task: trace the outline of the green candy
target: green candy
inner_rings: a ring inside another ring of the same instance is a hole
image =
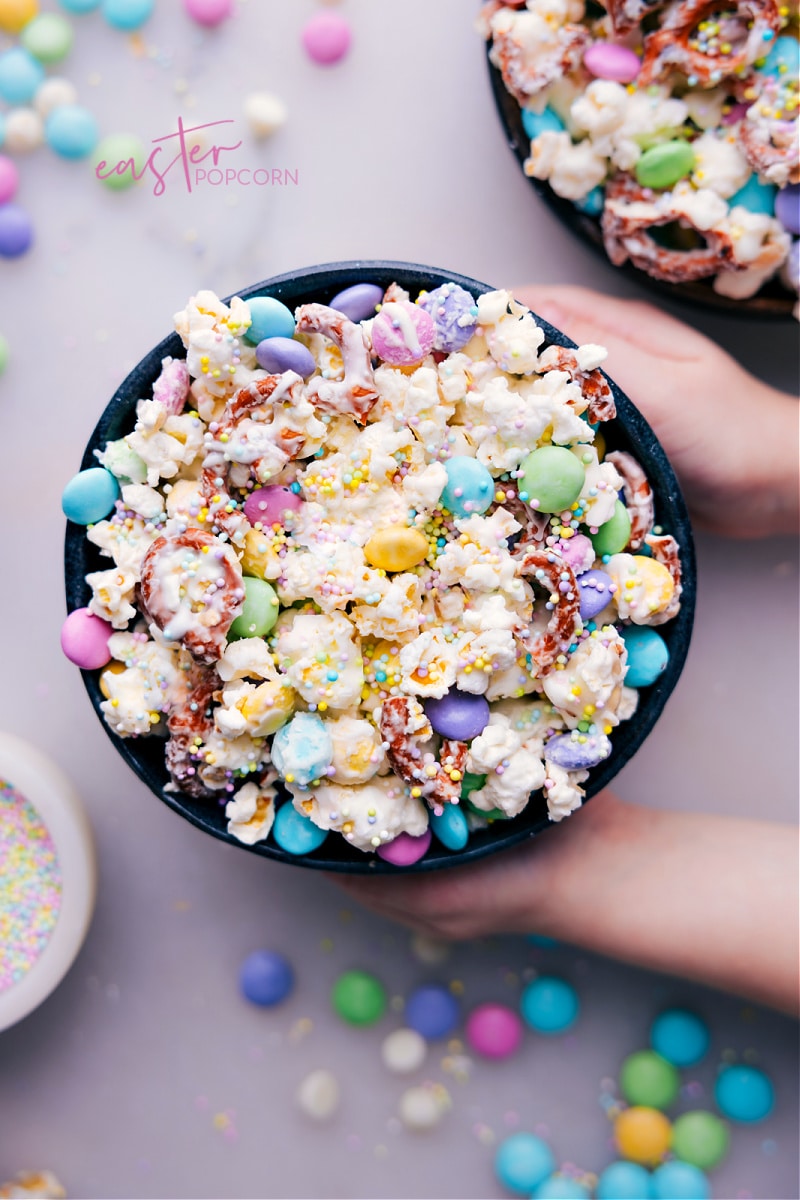
[[[122,190],[132,186],[143,173],[147,162],[147,154],[143,143],[140,138],[132,134],[112,134],[101,140],[94,152],[93,160],[96,177],[107,187],[112,190]]]
[[[251,637],[264,637],[273,627],[277,619],[279,608],[279,602],[274,588],[266,581],[253,577],[244,577],[245,598],[241,614],[232,622],[228,635],[228,641]]]
[[[590,534],[590,539],[597,555],[601,557],[605,555],[612,555],[622,552],[628,544],[631,530],[631,520],[628,511],[623,503],[617,499],[614,513],[609,521],[600,526],[596,534]]]
[[[461,784],[461,799],[467,800],[472,792],[482,789],[485,783],[486,775],[480,775],[470,772],[465,772]]]
[[[658,189],[670,188],[677,182],[691,173],[695,162],[695,155],[691,145],[682,139],[676,139],[653,146],[643,153],[636,164],[635,171],[637,180],[641,186]]]
[[[0,376],[4,373],[7,367],[9,359],[9,348],[8,343],[4,336],[0,334]]]
[[[545,446],[533,451],[522,461],[519,488],[521,497],[540,512],[559,513],[569,508],[579,496],[585,481],[585,470],[579,459],[566,448],[555,446]]]
[[[331,997],[332,1006],[338,1015],[349,1024],[358,1025],[371,1025],[378,1021],[384,1014],[387,1004],[387,997],[385,989],[379,980],[369,973],[357,970],[352,970],[341,975],[334,985]]]
[[[47,65],[56,63],[64,59],[72,48],[73,40],[73,30],[68,21],[60,14],[46,13],[37,17],[26,25],[20,37],[20,41],[25,50],[40,62]]]
[[[712,1113],[700,1110],[682,1114],[674,1123],[671,1148],[677,1158],[702,1170],[712,1169],[720,1162],[727,1152],[729,1141],[729,1133],[726,1125]]]
[[[679,1074],[673,1065],[652,1050],[644,1050],[630,1055],[623,1063],[620,1074],[620,1085],[623,1095],[630,1105],[661,1109],[669,1107],[678,1095],[680,1084]]]

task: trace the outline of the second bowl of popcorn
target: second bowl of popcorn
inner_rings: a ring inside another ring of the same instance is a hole
[[[175,315],[176,330],[138,365],[110,401],[87,447],[81,470],[65,487],[67,617],[61,645],[83,672],[93,704],[124,758],[163,801],[208,832],[269,857],[337,871],[425,869],[466,861],[525,839],[566,817],[609,781],[647,736],[680,674],[690,638],[694,604],[694,561],[690,527],[678,486],[663,451],[641,415],[600,370],[606,352],[596,345],[577,347],[504,292],[456,274],[404,263],[360,262],[309,269],[267,281],[226,300],[201,290]]]

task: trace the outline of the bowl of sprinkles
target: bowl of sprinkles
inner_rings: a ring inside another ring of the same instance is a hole
[[[81,802],[63,774],[42,754],[23,740],[8,734],[0,734],[0,1031],[18,1022],[35,1008],[59,985],[82,945],[91,918],[95,891],[95,865],[91,833]]]
[[[413,264],[363,261],[307,269],[256,284],[225,300],[201,290],[175,316],[176,331],[148,354],[116,391],[88,442],[80,470],[65,486],[67,618],[62,631],[63,651],[79,667],[96,712],[124,759],[163,802],[208,833],[270,858],[331,870],[387,872],[451,866],[514,844],[560,821],[608,783],[649,734],[680,674],[691,637],[695,591],[694,547],[685,506],[666,456],[641,414],[600,369],[602,347],[577,346],[503,291],[459,275]]]
[[[565,225],[620,269],[661,292],[724,311],[784,318],[796,313],[800,274],[800,150],[798,140],[798,77],[800,53],[796,12],[774,0],[727,3],[717,0],[492,0],[482,8],[477,27],[486,40],[492,94],[508,143],[535,190]]]

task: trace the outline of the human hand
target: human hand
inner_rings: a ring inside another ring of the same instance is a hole
[[[729,536],[754,538],[798,530],[797,403],[753,377],[711,340],[645,302],[618,299],[578,287],[541,285],[514,289],[514,296],[579,344],[589,342],[603,344],[610,352],[604,367],[650,422],[674,466],[689,506],[699,526]]]

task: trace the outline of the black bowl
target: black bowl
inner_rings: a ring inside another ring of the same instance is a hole
[[[655,278],[628,262],[616,268],[627,277],[670,298],[685,301],[700,307],[748,317],[792,319],[796,298],[776,279],[769,280],[754,297],[737,299],[718,294],[709,280],[672,284]],[[600,255],[609,266],[613,266],[606,253],[599,218],[583,213],[570,201],[556,194],[548,182],[526,176],[533,189],[565,226]],[[530,155],[530,140],[524,130],[521,106],[507,90],[500,71],[487,58],[491,85],[496,108],[509,146],[522,168]]]
[[[640,747],[657,720],[682,671],[691,638],[696,596],[696,569],[691,526],[680,488],[664,451],[646,420],[611,380],[619,416],[603,426],[607,447],[632,451],[645,470],[654,490],[657,522],[676,537],[681,549],[683,576],[682,608],[675,620],[660,628],[670,653],[668,667],[654,686],[642,690],[636,717],[615,729],[611,756],[591,772],[586,786],[587,798],[604,788]],[[487,285],[454,273],[408,263],[368,261],[325,265],[275,277],[238,292],[243,299],[270,294],[292,307],[311,301],[326,302],[345,287],[367,279],[384,287],[394,281],[413,292],[452,280],[476,295],[493,290]],[[97,716],[120,754],[146,785],[168,806],[201,829],[235,846],[243,845],[227,832],[223,805],[164,790],[169,781],[164,761],[164,741],[160,738],[121,739],[111,732],[100,711],[99,671],[81,673]],[[81,470],[97,464],[93,451],[132,430],[137,400],[150,395],[164,356],[183,357],[186,352],[177,334],[172,334],[155,347],[132,371],[113,395],[91,436],[83,456]],[[424,859],[407,870],[429,870],[468,862],[523,841],[549,827],[546,802],[540,791],[517,818],[494,822],[490,828],[473,834],[465,851],[451,852],[434,841]],[[243,848],[271,859],[326,870],[352,873],[397,872],[398,868],[350,846],[341,836],[331,836],[317,852],[301,858],[290,855],[271,841]],[[84,527],[68,522],[65,545],[65,581],[68,612],[87,604],[91,596],[84,576],[109,564],[87,539]],[[574,343],[546,322],[536,319],[547,335],[545,344],[573,347]]]

